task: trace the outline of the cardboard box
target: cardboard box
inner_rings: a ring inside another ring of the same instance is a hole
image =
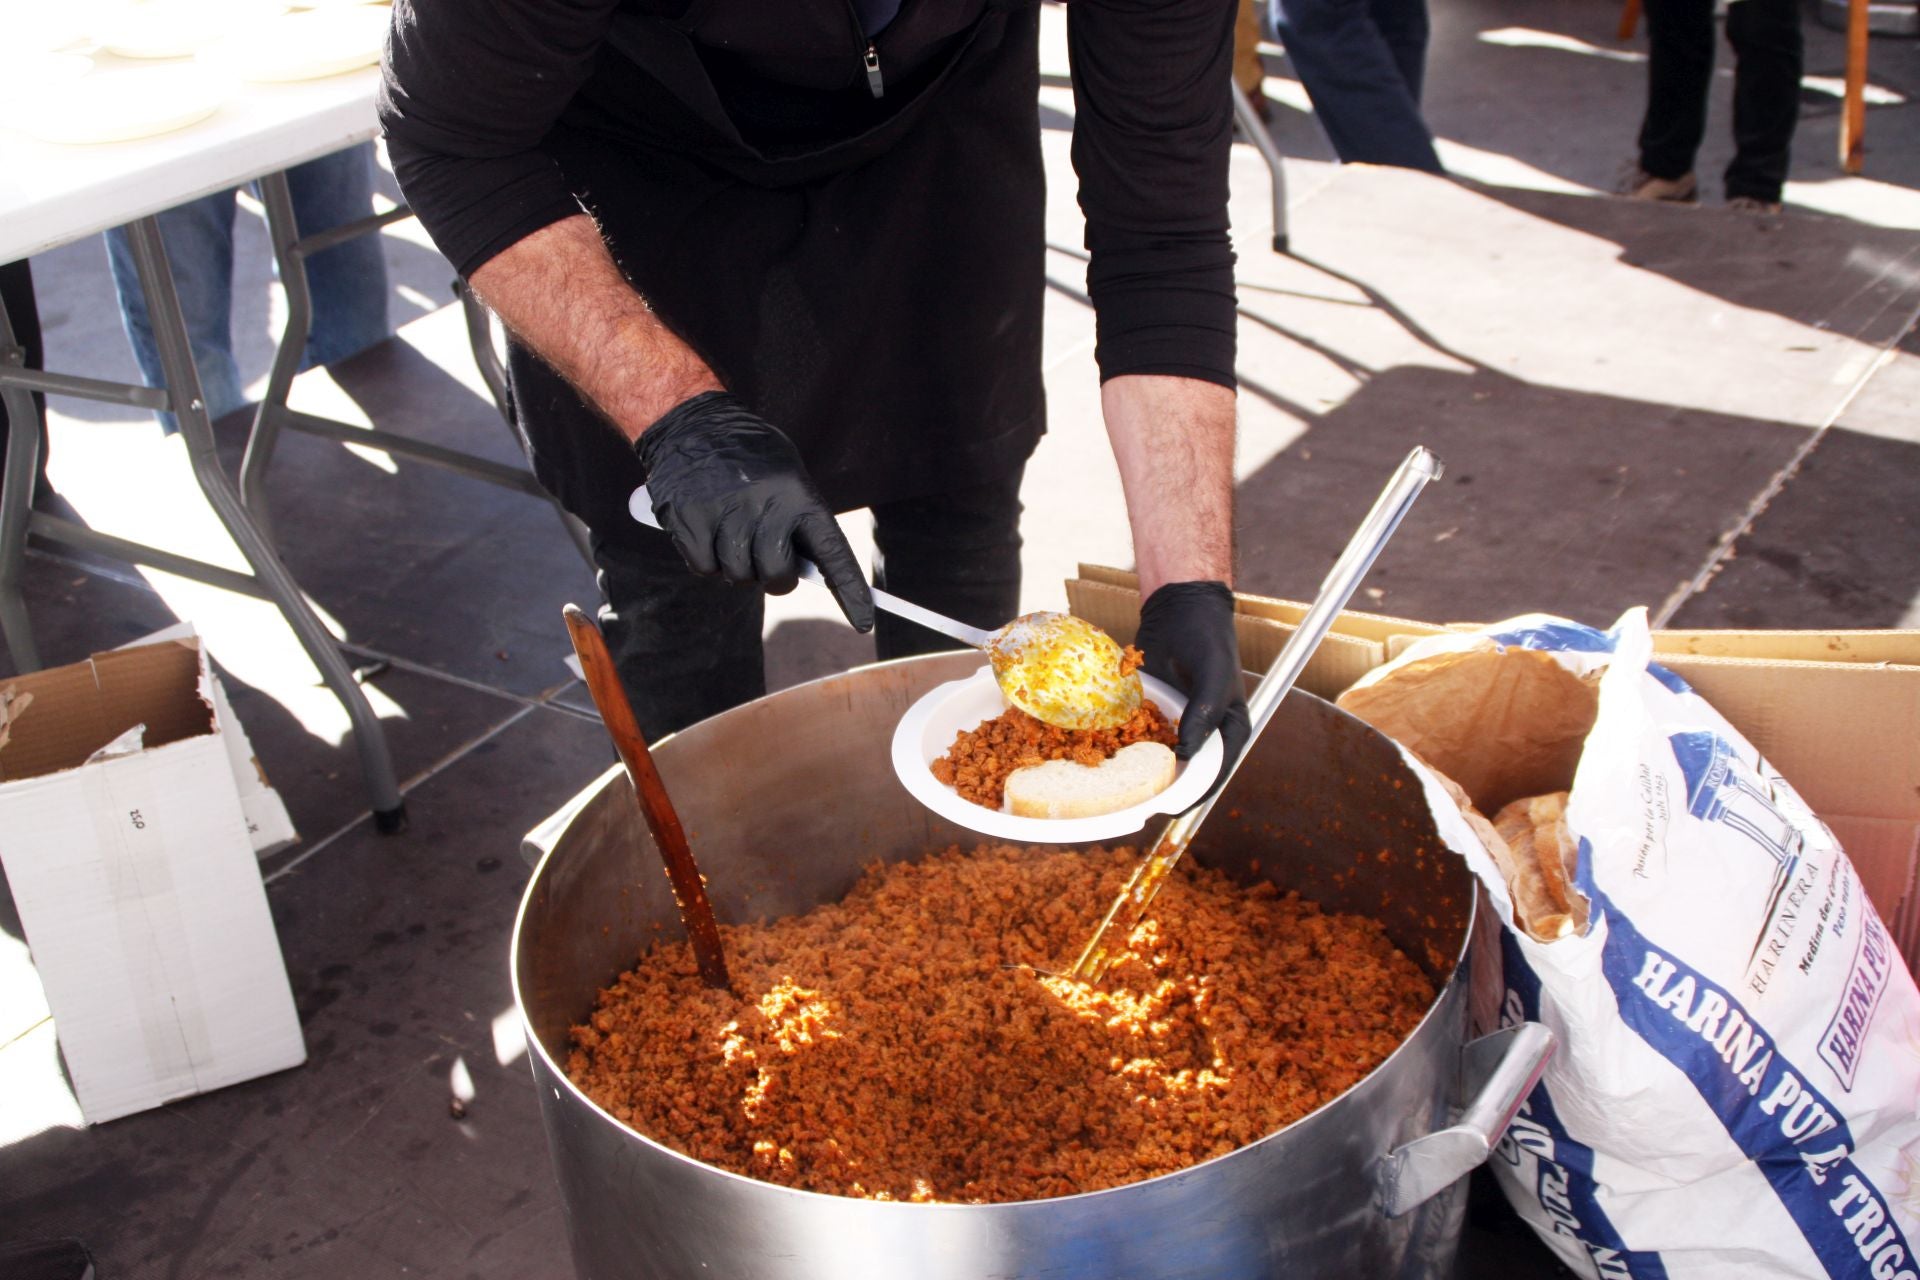
[[[1653,635],[1657,659],[1687,681],[1764,754],[1837,835],[1912,969],[1920,971],[1920,633],[1909,631],[1662,631]],[[1436,624],[1361,613],[1343,613],[1299,685],[1330,700],[1371,667],[1392,658],[1417,638],[1474,624]],[[1133,574],[1085,564],[1067,587],[1071,610],[1126,640],[1137,626],[1138,603]],[[1241,595],[1238,622],[1243,660],[1249,670],[1265,670],[1306,605]]]
[[[227,734],[216,717],[218,694],[197,639],[140,645],[0,683],[0,853],[84,1118],[91,1124],[300,1064],[306,1051],[241,803]],[[252,774],[249,750],[239,763]]]
[[[263,858],[298,841],[297,834],[280,794],[274,790],[239,720],[234,713],[217,673],[209,678],[216,723],[226,748],[254,853]],[[159,642],[192,640],[196,635],[191,622],[182,622],[127,644],[122,649],[151,645]]]

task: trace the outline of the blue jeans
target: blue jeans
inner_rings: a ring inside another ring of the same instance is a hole
[[[163,212],[157,217],[210,418],[218,418],[246,405],[232,344],[233,237],[237,189],[227,189]],[[388,335],[386,267],[379,236],[368,234],[328,249],[306,260],[313,313],[301,368],[327,364],[365,349]],[[372,214],[373,147],[366,143],[287,170],[289,191],[301,235],[312,234]],[[125,228],[106,232],[109,258],[128,338],[146,384],[165,385],[147,308]],[[157,414],[165,431],[178,428],[171,412]]]
[[[1419,107],[1429,29],[1426,0],[1273,0],[1273,17],[1279,38],[1311,101],[1316,116],[1341,161],[1396,166],[1438,173],[1443,170]]]

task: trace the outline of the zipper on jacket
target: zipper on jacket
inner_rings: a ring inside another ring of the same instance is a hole
[[[875,99],[884,98],[884,84],[878,52],[874,39],[866,33],[857,0],[845,0],[845,7],[855,35],[854,46],[862,62],[870,95]]]

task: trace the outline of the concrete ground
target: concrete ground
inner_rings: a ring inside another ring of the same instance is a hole
[[[1920,45],[1874,40],[1865,174],[1848,178],[1833,163],[1840,38],[1809,21],[1808,82],[1787,214],[1758,220],[1713,206],[1674,209],[1595,198],[1630,152],[1644,73],[1639,44],[1616,40],[1617,6],[1592,0],[1451,0],[1436,7],[1428,112],[1457,181],[1332,165],[1282,56],[1269,57],[1295,256],[1272,255],[1264,170],[1250,147],[1236,149],[1233,196],[1241,288],[1240,585],[1265,594],[1307,596],[1401,454],[1423,442],[1448,463],[1447,479],[1423,497],[1363,590],[1367,607],[1444,621],[1546,609],[1603,624],[1633,604],[1689,627],[1920,626],[1920,333]],[[89,1130],[80,1127],[17,920],[0,911],[0,1236],[77,1234],[101,1256],[103,1276],[563,1275],[560,1212],[510,1015],[505,943],[523,875],[515,840],[612,759],[583,694],[562,665],[561,604],[594,599],[593,583],[546,506],[372,450],[289,439],[271,486],[285,558],[366,671],[408,790],[413,829],[396,840],[372,832],[343,716],[270,609],[164,575],[34,553],[29,596],[47,661],[68,662],[186,616],[207,636],[243,721],[305,838],[263,866],[311,1055],[304,1068]],[[1044,89],[1051,193],[1047,365],[1053,427],[1027,472],[1027,605],[1058,607],[1076,563],[1131,563],[1119,490],[1098,420],[1079,228],[1066,156],[1071,94]],[[300,382],[295,405],[514,459],[513,445],[471,370],[444,263],[408,223],[386,235],[400,340]],[[68,401],[52,405],[52,481],[62,500],[94,526],[231,562],[233,553],[191,489],[180,449],[138,414]],[[35,260],[50,366],[101,376],[131,376],[98,240]],[[818,594],[803,588],[770,611],[769,682],[782,687],[871,657]],[[1463,1276],[1554,1275],[1542,1250],[1496,1206],[1481,1206],[1463,1251]],[[264,374],[272,329],[258,220],[243,218],[240,353],[249,375]],[[1717,173],[1728,153],[1724,81],[1700,171]],[[478,1092],[464,1121],[447,1117],[448,1075],[461,1070]]]

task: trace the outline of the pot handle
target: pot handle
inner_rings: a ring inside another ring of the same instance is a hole
[[[1470,1041],[1462,1049],[1463,1077],[1473,1096],[1456,1123],[1397,1147],[1382,1161],[1381,1180],[1385,1214],[1393,1218],[1408,1212],[1485,1162],[1541,1075],[1556,1046],[1553,1032],[1542,1023],[1524,1022]]]
[[[560,837],[579,814],[596,797],[612,778],[623,775],[623,765],[615,763],[587,786],[570,798],[556,811],[542,821],[522,838],[520,848],[522,858],[530,869],[537,867],[541,860],[552,851]]]

